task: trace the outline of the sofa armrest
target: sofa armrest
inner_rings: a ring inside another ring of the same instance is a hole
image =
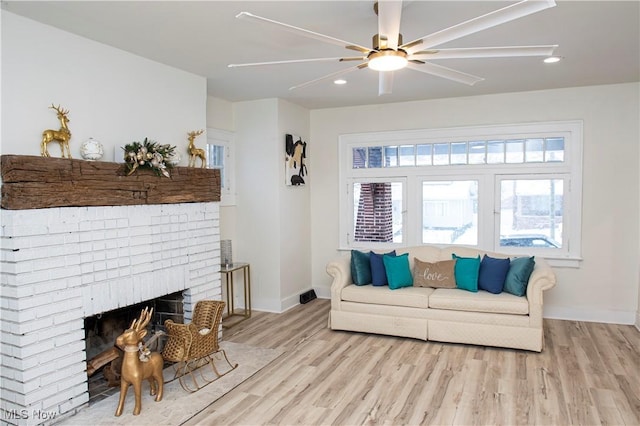
[[[530,305],[534,304],[539,305],[543,305],[543,291],[553,288],[556,284],[556,276],[552,269],[544,259],[537,257],[535,260],[535,266],[528,282],[526,295]]]
[[[331,286],[331,291],[332,309],[338,307],[333,303],[337,303],[341,300],[340,295],[342,289],[352,283],[351,270],[350,266],[351,262],[350,256],[342,256],[329,262],[326,267],[326,271],[333,279]]]

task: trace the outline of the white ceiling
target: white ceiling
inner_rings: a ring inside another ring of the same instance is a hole
[[[470,86],[406,69],[395,72],[393,94],[378,96],[378,73],[367,68],[345,74],[347,85],[337,86],[329,79],[297,90],[288,90],[292,86],[356,65],[352,62],[309,63],[240,68],[227,68],[228,63],[238,63],[328,57],[354,56],[354,52],[337,46],[235,17],[239,12],[244,11],[362,45],[371,47],[371,38],[377,31],[377,18],[373,10],[373,0],[344,1],[69,1],[1,1],[3,9],[207,78],[208,94],[234,102],[266,98],[282,98],[310,109],[464,96],[640,81],[640,1],[558,1],[555,7],[454,41],[438,47],[481,47],[486,46],[559,44],[556,53],[564,59],[555,65],[545,64],[538,57],[440,60],[438,64],[483,77],[484,81]],[[406,42],[503,7],[514,2],[494,1],[414,1],[404,1],[401,31]]]

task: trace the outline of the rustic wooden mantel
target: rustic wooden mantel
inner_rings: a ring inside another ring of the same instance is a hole
[[[1,191],[1,208],[14,210],[58,207],[135,205],[148,204],[163,204],[220,201],[220,170],[214,169],[175,167],[170,170],[171,178],[157,176],[152,170],[138,170],[130,176],[126,176],[124,164],[105,162],[58,158],[48,158],[36,156],[2,155],[0,160],[2,184]]]

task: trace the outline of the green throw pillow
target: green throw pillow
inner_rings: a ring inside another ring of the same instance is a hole
[[[478,292],[478,281],[481,259],[479,255],[475,258],[460,257],[455,254],[452,254],[452,258],[456,260],[454,271],[456,283],[456,287],[462,289],[472,292]]]
[[[530,257],[526,257],[514,258],[511,260],[509,269],[507,273],[504,286],[503,291],[510,293],[517,296],[524,296],[526,293],[528,282],[535,265],[534,255]]]
[[[357,250],[351,250],[351,268],[352,280],[354,284],[359,285],[364,285],[371,284],[372,280],[370,262],[369,253],[365,253]]]
[[[413,285],[413,280],[410,269],[408,257],[408,253],[396,256],[384,255],[383,257],[383,261],[386,271],[389,288],[393,290],[405,287],[409,287]]]

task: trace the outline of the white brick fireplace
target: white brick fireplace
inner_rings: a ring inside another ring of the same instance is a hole
[[[88,401],[86,366],[84,318],[115,309],[183,290],[185,321],[190,320],[193,305],[201,299],[221,299],[219,264],[219,202],[92,207],[68,207],[26,210],[0,210],[1,230],[0,286],[1,421],[11,424],[34,424],[43,422],[43,414],[53,413],[57,416],[73,411]]]

